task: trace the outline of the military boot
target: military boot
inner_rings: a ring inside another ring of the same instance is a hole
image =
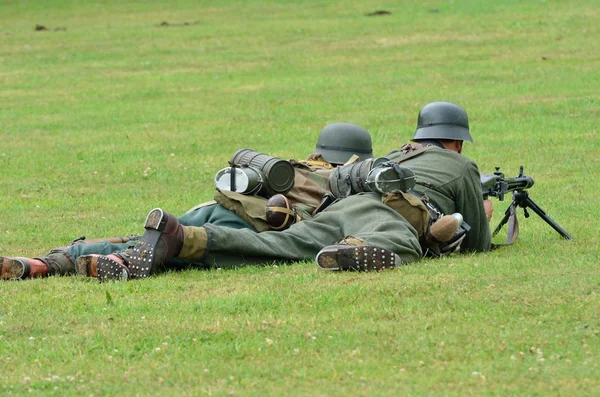
[[[154,273],[158,266],[164,262],[178,255],[183,247],[184,237],[183,227],[175,217],[159,208],[154,208],[148,215],[144,227],[146,230],[142,237],[137,243],[133,249],[129,263],[129,267],[131,278],[145,278]]]
[[[40,258],[31,258],[17,257],[11,258],[3,257],[0,272],[2,279],[9,280],[46,277],[50,275],[51,271],[47,263],[46,263]]]
[[[101,283],[105,281],[126,281],[131,278],[131,271],[124,259],[117,255],[113,254],[105,256],[100,255],[95,259],[96,263],[96,276]],[[93,272],[93,266],[94,258],[89,261],[91,262],[90,266],[92,269],[88,268],[88,271]]]
[[[122,257],[114,254],[106,255],[93,254],[77,257],[76,264],[76,270],[77,274],[88,277],[99,277],[98,272],[98,265],[100,258],[107,258],[108,259],[122,265],[126,267],[125,262]],[[118,279],[122,279],[122,272],[120,272]],[[103,259],[104,263],[107,260]]]
[[[402,265],[401,258],[396,254],[388,250],[368,245],[365,245],[363,241],[355,238],[346,238],[336,244],[328,246],[320,250],[316,257],[317,264],[321,269],[328,270],[373,271],[378,271]]]

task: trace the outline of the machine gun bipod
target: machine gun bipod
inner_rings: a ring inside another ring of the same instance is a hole
[[[517,207],[523,208],[525,219],[530,216],[528,209],[530,209],[540,217],[564,238],[569,240],[573,238],[553,220],[530,198],[528,192],[524,190],[515,190],[512,195],[513,199],[511,204],[505,212],[504,216],[492,234],[494,237],[508,221],[511,215],[513,215],[514,211]]]

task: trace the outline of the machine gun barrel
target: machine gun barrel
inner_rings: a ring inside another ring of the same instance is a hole
[[[526,176],[520,176],[512,178],[507,178],[503,181],[507,184],[507,191],[524,190],[531,188],[534,184],[533,178]]]
[[[521,166],[519,175],[515,177],[505,178],[504,173],[500,172],[498,166],[493,174],[480,174],[480,179],[482,186],[483,198],[486,199],[489,197],[495,197],[502,201],[504,200],[504,195],[509,192],[525,190],[531,188],[534,184],[534,180],[529,176],[523,175],[523,167]]]

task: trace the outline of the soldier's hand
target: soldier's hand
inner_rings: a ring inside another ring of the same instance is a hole
[[[493,206],[492,201],[488,200],[484,200],[484,209],[489,223],[489,221],[491,221],[494,209],[493,210]]]

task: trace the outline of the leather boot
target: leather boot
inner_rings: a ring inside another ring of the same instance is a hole
[[[38,258],[25,258],[21,257],[9,258],[5,257],[2,262],[2,270],[1,268],[2,279],[8,279],[12,280],[21,279],[46,277],[50,275],[49,267],[45,262]]]
[[[180,253],[183,246],[184,236],[183,228],[175,217],[159,208],[154,208],[148,215],[144,227],[146,231],[133,249],[132,255],[129,261],[129,267],[131,278],[145,278],[154,273],[160,264],[176,256]]]
[[[328,246],[319,251],[316,257],[317,265],[323,270],[368,271],[378,271],[402,265],[401,258],[391,251],[368,245],[357,245],[355,241],[347,239],[337,244]]]
[[[101,283],[105,281],[127,281],[131,276],[130,268],[127,265],[126,261],[118,255],[112,254],[105,256],[100,255],[90,260],[91,264],[95,261],[96,269],[96,276]],[[93,273],[93,269],[88,268],[89,273]],[[89,266],[93,268],[93,263]]]
[[[90,255],[81,256],[77,258],[76,263],[76,271],[78,275],[89,277],[98,277],[98,260],[104,255],[94,254],[88,254]],[[113,254],[105,255],[105,257],[115,261],[124,265],[125,264],[122,258]]]

